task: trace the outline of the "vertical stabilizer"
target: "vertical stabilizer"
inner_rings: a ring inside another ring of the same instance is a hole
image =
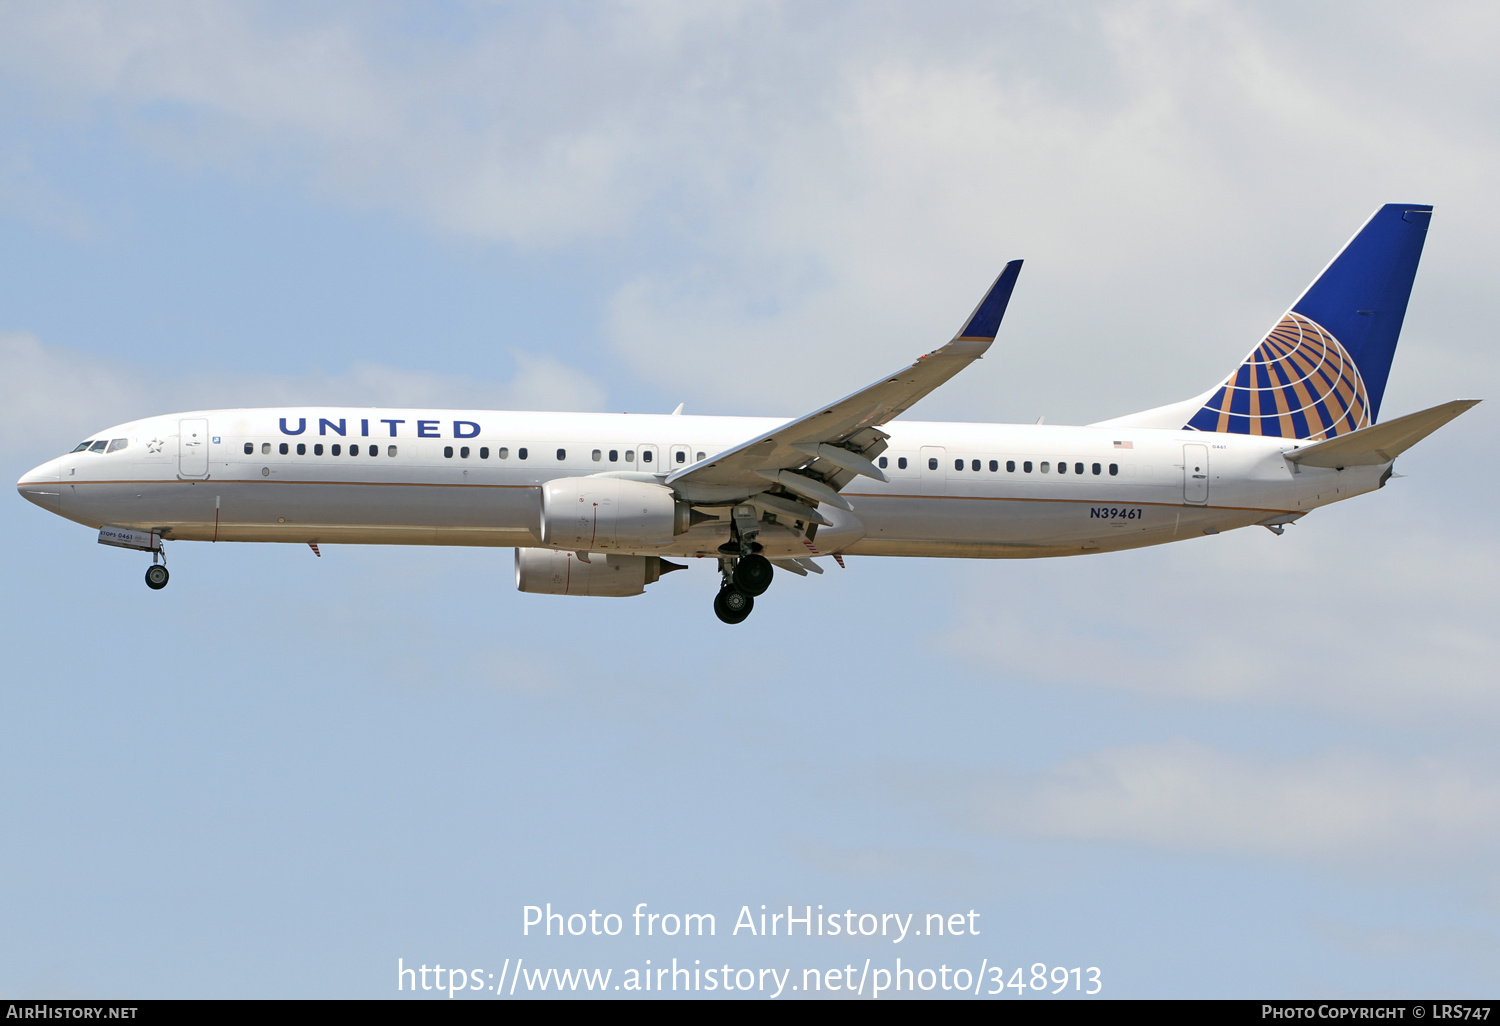
[[[1376,422],[1432,211],[1430,205],[1388,204],[1379,209],[1316,279],[1233,375],[1214,391],[1183,426],[1195,430],[1309,439],[1327,439]]]

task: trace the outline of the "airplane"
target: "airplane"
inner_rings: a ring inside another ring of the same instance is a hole
[[[865,388],[797,419],[663,415],[312,407],[192,411],[138,420],[104,429],[19,479],[19,494],[51,512],[98,530],[98,542],[152,554],[145,581],[157,591],[167,585],[166,541],[307,543],[398,544],[515,547],[516,586],[524,593],[636,596],[689,558],[716,559],[721,580],[712,608],[724,623],[743,623],[777,574],[822,574],[821,557],[874,556],[1021,558],[1107,553],[1261,525],[1278,535],[1313,509],[1385,486],[1397,455],[1479,402],[1462,399],[1380,423],[1378,415],[1433,207],[1390,203],[1377,210],[1228,378],[1190,400],[1083,426],[919,422],[900,419],[914,404],[984,355],[996,337],[1023,262],[1009,262],[951,341]]]

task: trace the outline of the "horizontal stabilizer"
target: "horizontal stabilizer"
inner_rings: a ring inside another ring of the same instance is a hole
[[[1350,466],[1369,466],[1387,463],[1442,426],[1477,404],[1481,400],[1455,400],[1435,407],[1284,453],[1288,461],[1307,466],[1340,469]]]

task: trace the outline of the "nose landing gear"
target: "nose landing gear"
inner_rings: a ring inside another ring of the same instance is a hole
[[[152,549],[152,564],[145,573],[145,581],[148,587],[153,590],[161,590],[166,586],[169,580],[169,573],[165,564],[165,554],[163,546],[157,541],[156,548]]]

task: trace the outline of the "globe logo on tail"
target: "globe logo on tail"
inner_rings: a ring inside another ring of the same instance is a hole
[[[1364,383],[1348,352],[1331,333],[1307,317],[1289,311],[1239,369],[1216,392],[1211,400],[1185,425],[1186,429],[1316,440],[1332,437],[1370,425],[1369,402]]]

